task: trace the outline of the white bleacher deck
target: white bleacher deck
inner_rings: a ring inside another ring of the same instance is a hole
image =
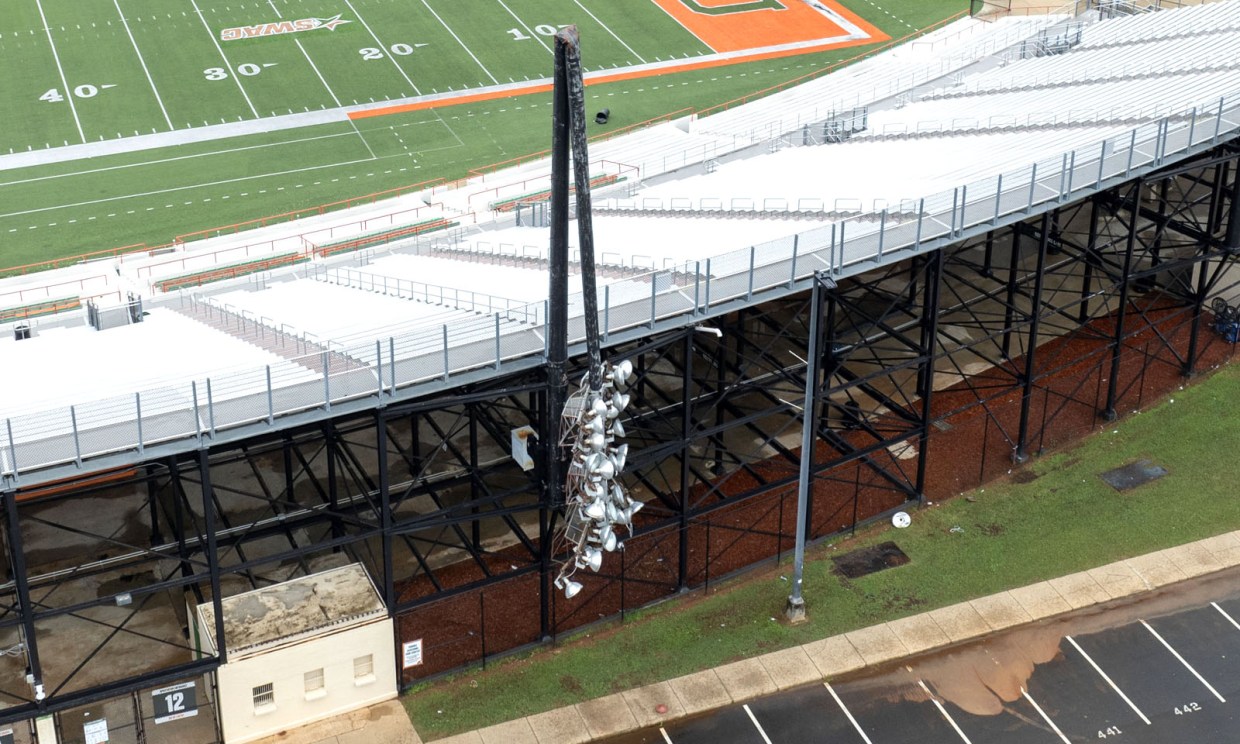
[[[884,247],[959,237],[961,228],[1022,210],[1128,174],[1134,165],[1151,168],[1174,138],[1180,153],[1240,129],[1240,0],[1114,19],[1042,17],[958,21],[924,38],[755,102],[707,116],[668,122],[590,145],[591,173],[619,174],[625,180],[594,192],[594,227],[604,333],[685,321],[705,305],[753,295],[758,274],[761,288],[787,287],[817,268],[844,274],[884,258]],[[70,404],[90,420],[79,429],[124,423],[135,392],[142,392],[142,414],[166,441],[300,411],[434,382],[536,358],[543,351],[549,229],[514,225],[514,213],[491,211],[494,200],[548,189],[549,162],[541,160],[352,209],[180,245],[161,255],[138,254],[0,282],[0,309],[58,297],[142,295],[151,315],[141,324],[100,332],[85,329],[82,311],[29,320],[36,338],[13,342],[9,324],[0,324],[0,473],[19,471],[71,461],[77,444],[64,441]],[[285,252],[305,252],[300,266],[163,294],[154,291],[158,279]],[[314,254],[314,245],[434,217],[460,222],[455,228],[325,259]],[[868,127],[841,142],[817,145],[801,138],[802,126],[852,106],[867,106]],[[1080,43],[1060,53],[1023,59],[1018,42],[1080,32]],[[128,430],[87,445],[87,454],[133,448],[135,434]],[[582,334],[582,297],[570,297],[570,339]],[[208,419],[200,408],[208,377],[214,402],[235,400]],[[574,258],[577,254],[576,223],[569,233]]]

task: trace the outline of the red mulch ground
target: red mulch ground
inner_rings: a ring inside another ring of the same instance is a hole
[[[398,617],[401,639],[424,639],[424,664],[404,672],[406,685],[541,640],[540,588],[537,566],[530,566],[527,551],[519,547],[488,556],[489,569],[496,575],[512,574],[514,566],[528,571],[486,587],[423,605]],[[963,383],[935,393],[932,418],[946,424],[932,431],[928,446],[925,497],[941,500],[1010,473],[1023,394],[1015,373],[1025,365],[1023,357],[985,375],[991,379],[1007,378],[1007,385],[976,391]],[[1074,334],[1050,341],[1036,349],[1038,377],[1030,399],[1027,450],[1030,455],[1063,447],[1108,423],[1097,414],[1105,405],[1112,358],[1105,339],[1114,331],[1114,320],[1103,319]],[[686,585],[696,588],[792,549],[795,531],[796,501],[795,466],[779,457],[754,464],[753,470],[769,481],[787,479],[788,483],[691,520],[682,537],[688,541]],[[550,625],[554,633],[565,632],[678,593],[681,525],[647,514],[642,536],[626,540],[625,550],[611,557],[573,601],[553,590]],[[1170,308],[1128,318],[1130,335],[1121,358],[1116,411],[1123,417],[1187,383],[1171,349],[1187,353],[1189,315],[1181,308]],[[843,532],[907,503],[905,493],[886,482],[871,468],[854,460],[820,474],[814,483],[810,530],[811,539]],[[1235,349],[1209,330],[1207,315],[1200,330],[1197,370],[1211,369],[1229,361]],[[761,484],[751,475],[739,470],[712,484],[698,484],[692,497],[718,498],[748,492]],[[475,564],[465,561],[435,574],[446,587],[461,587],[485,577]],[[877,464],[913,483],[918,459],[896,460],[882,449],[873,456]],[[400,586],[401,601],[435,594],[423,576]],[[818,462],[839,458],[838,453],[820,442],[815,453]]]

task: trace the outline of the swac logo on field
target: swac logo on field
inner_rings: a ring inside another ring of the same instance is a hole
[[[225,41],[249,38],[272,36],[321,29],[334,30],[337,26],[351,22],[340,18],[342,15],[338,14],[330,19],[310,18],[265,23],[248,26],[243,26],[223,29],[220,33],[221,40]]]

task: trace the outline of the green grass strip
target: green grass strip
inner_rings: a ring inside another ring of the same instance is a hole
[[[0,322],[33,318],[56,314],[61,312],[80,308],[81,302],[78,296],[42,301],[25,305],[0,309]]]
[[[482,727],[945,606],[1240,528],[1240,502],[1234,487],[1240,476],[1240,458],[1220,456],[1219,444],[1235,440],[1234,402],[1240,399],[1240,365],[1233,365],[1159,403],[1156,407],[1114,423],[1071,450],[1037,459],[1027,468],[1037,478],[1027,483],[998,483],[913,513],[913,525],[902,532],[876,525],[856,537],[811,547],[807,555],[804,590],[810,621],[794,628],[778,621],[789,592],[790,563],[749,574],[716,592],[630,614],[626,623],[613,622],[550,648],[544,648],[411,691],[402,699],[418,732],[428,740]],[[852,581],[832,574],[831,555],[892,539],[911,557],[911,563]],[[1102,482],[1098,473],[1144,458],[1168,468],[1169,475],[1121,495]]]

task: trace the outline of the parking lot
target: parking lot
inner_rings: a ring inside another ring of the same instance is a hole
[[[1105,740],[1159,744],[1240,744],[1240,587],[1232,574],[1134,602],[1118,603],[1054,619],[920,657],[882,671],[800,688],[611,740],[611,744],[720,744],[799,744],[803,742],[862,744],[1048,744]]]

